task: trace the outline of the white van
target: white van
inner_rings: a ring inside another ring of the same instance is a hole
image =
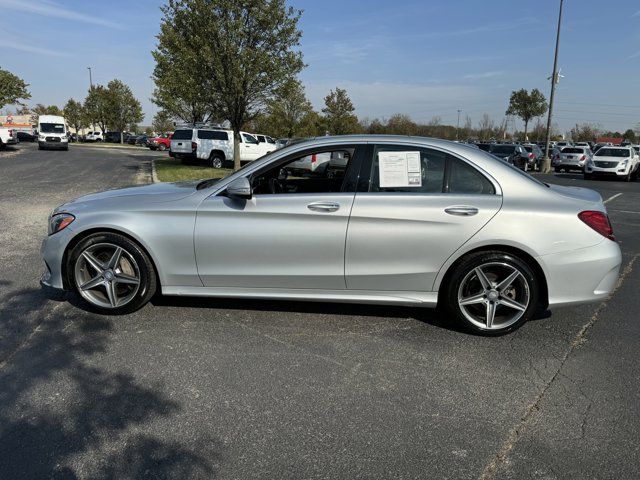
[[[40,115],[38,118],[38,141],[39,149],[61,149],[68,150],[68,132],[65,119],[61,116],[49,115]]]

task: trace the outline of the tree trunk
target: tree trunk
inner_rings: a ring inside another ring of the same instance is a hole
[[[124,144],[123,134],[122,130],[119,132],[120,136],[120,143],[121,145]]]
[[[526,120],[525,123],[524,137],[524,141],[527,142],[528,140],[527,136],[528,130],[528,120]]]
[[[239,129],[234,129],[234,170],[236,171],[240,169],[241,168],[240,147],[240,133]]]

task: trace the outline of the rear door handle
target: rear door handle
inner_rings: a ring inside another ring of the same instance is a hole
[[[307,208],[312,211],[330,213],[339,210],[340,206],[338,203],[328,202],[316,202],[307,205]]]
[[[470,206],[453,206],[445,209],[445,213],[456,216],[473,216],[479,213],[478,208]]]

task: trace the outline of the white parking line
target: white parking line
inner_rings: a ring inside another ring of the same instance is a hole
[[[614,195],[606,200],[605,199],[604,204],[606,204],[623,195],[623,193],[619,193],[615,195]]]

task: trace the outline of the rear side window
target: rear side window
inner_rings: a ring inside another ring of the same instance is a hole
[[[445,167],[447,154],[435,150],[406,146],[380,146],[375,149],[372,165],[370,192],[401,192],[424,193],[442,193],[443,189]]]
[[[191,140],[193,135],[193,131],[190,129],[183,129],[179,130],[176,130],[173,135],[172,140]]]
[[[199,139],[217,140],[222,141],[228,141],[229,139],[227,131],[211,130],[198,130],[197,134]],[[175,139],[175,134],[174,137]]]
[[[448,192],[456,194],[495,194],[495,189],[491,182],[478,171],[474,168],[462,161],[456,158],[450,156],[448,173]]]

